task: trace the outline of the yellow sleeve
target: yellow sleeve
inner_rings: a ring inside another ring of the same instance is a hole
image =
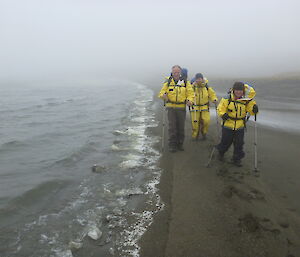
[[[168,93],[168,81],[164,83],[163,82],[163,86],[158,95],[159,98],[163,98],[161,97],[166,93]]]
[[[187,81],[186,84],[186,99],[190,101],[190,102],[194,102],[195,97],[195,93],[194,92],[193,87],[189,81]]]
[[[252,86],[250,89],[250,91],[248,97],[253,99],[256,95],[256,92]]]
[[[217,108],[218,115],[221,117],[227,112],[228,103],[228,99],[222,98]]]
[[[256,101],[254,100],[250,100],[252,101],[249,101],[246,107],[246,111],[251,115],[255,115],[253,112],[253,107],[256,103]]]
[[[209,87],[208,90],[209,97],[210,101],[218,101],[218,99],[215,92],[213,88]]]
[[[251,86],[247,84],[245,84],[246,92],[247,92],[246,97],[249,98],[253,99],[256,95],[256,93],[255,89]]]

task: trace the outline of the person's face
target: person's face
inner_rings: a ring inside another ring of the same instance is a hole
[[[234,94],[236,98],[241,98],[243,96],[244,92],[243,90],[234,90]]]
[[[172,75],[175,80],[179,80],[181,72],[180,68],[176,67],[172,69]]]
[[[198,85],[201,85],[203,81],[203,79],[202,78],[198,78],[195,80]]]

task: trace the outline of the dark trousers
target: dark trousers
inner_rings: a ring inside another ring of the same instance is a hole
[[[245,155],[244,150],[243,152],[244,138],[244,128],[237,130],[233,130],[223,127],[222,130],[222,136],[221,141],[219,145],[217,145],[217,149],[218,149],[220,154],[222,155],[228,150],[232,143],[234,144],[233,160],[238,160],[242,159]]]
[[[184,131],[186,114],[186,110],[181,108],[168,108],[168,118],[169,126],[168,130],[169,134],[169,147],[173,147],[173,148],[183,144],[184,140]]]

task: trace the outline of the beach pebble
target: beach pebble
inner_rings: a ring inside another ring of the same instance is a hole
[[[97,173],[105,172],[107,169],[105,166],[94,164],[92,167],[92,172]]]
[[[98,240],[102,235],[102,233],[97,227],[93,227],[88,233],[88,236],[94,240]]]
[[[76,250],[82,248],[83,244],[82,242],[72,241],[69,242],[69,247],[71,250],[76,249]]]

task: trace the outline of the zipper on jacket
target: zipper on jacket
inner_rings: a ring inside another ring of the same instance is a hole
[[[175,85],[176,91],[176,102],[178,102],[178,87],[179,86]]]
[[[235,102],[234,101],[234,105],[236,112],[236,119],[237,119],[238,113],[238,108]],[[234,130],[236,130],[236,124],[237,120],[236,121],[235,119]]]

